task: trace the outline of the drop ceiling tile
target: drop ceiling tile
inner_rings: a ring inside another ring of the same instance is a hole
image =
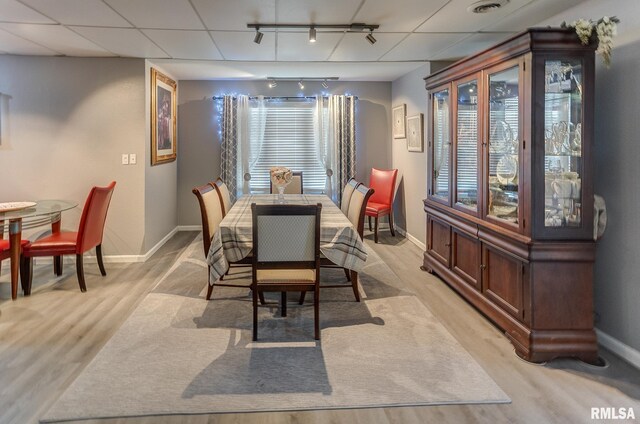
[[[114,56],[114,55],[74,32],[61,25],[16,24],[0,24],[0,28],[6,31],[56,51],[62,54],[70,56]]]
[[[108,4],[126,19],[139,28],[158,29],[204,29],[202,24],[195,11],[188,0],[103,0]]]
[[[56,52],[12,34],[0,29],[0,49],[10,54],[29,55],[41,55],[50,56],[60,54]]]
[[[323,61],[327,60],[342,37],[345,33],[325,32],[317,31],[317,42],[311,44],[308,39],[308,31],[302,32],[277,32],[277,38],[278,42],[277,47],[277,61]]]
[[[15,0],[0,0],[0,21],[22,23],[55,23],[54,21],[41,14],[29,7]]]
[[[107,50],[112,52],[120,56],[135,57],[158,58],[168,58],[169,56],[139,31],[135,29],[117,28],[81,27],[72,27],[73,30]]]
[[[384,61],[393,61],[397,60],[401,61],[412,60],[431,60],[441,51],[455,44],[470,35],[469,33],[416,33],[411,35],[388,53],[380,59]]]
[[[416,30],[416,32],[473,32],[482,30],[486,27],[501,21],[507,16],[521,8],[533,0],[511,0],[495,12],[478,14],[469,12],[465,9],[474,2],[467,0],[452,0]]]
[[[377,40],[375,44],[371,45],[364,37],[370,32],[366,31],[362,33],[347,33],[341,41],[329,60],[334,61],[376,61],[407,36],[402,33],[372,33]]]
[[[502,20],[492,25],[486,27],[485,30],[490,31],[513,31],[520,32],[530,27],[538,25],[541,22],[585,1],[583,0],[536,0],[519,9]],[[557,26],[561,25],[561,21],[549,24]]]
[[[228,0],[191,0],[194,6],[208,29],[213,30],[241,30],[246,29],[246,23],[266,22],[271,23],[275,22],[275,0],[249,0],[243,1],[242,7],[238,7],[238,3]]]
[[[271,32],[265,31],[261,44],[257,44],[253,42],[254,36],[254,32],[248,31],[211,31],[212,36],[221,53],[226,60],[232,60],[236,61],[243,60],[272,61],[276,59],[275,52],[275,32]]]
[[[493,46],[515,35],[515,32],[511,33],[481,33],[473,35],[450,47],[436,54],[432,59],[435,60],[457,60],[476,53]]]
[[[449,1],[447,0],[405,0],[401,1],[377,0],[366,0],[364,4],[354,19],[355,22],[364,22],[368,24],[380,24],[380,32],[409,32],[413,31]]]
[[[208,33],[204,31],[166,30],[142,30],[145,34],[173,58],[180,59],[222,60],[222,57],[219,52]]]
[[[22,0],[22,2],[28,5],[63,24],[70,25],[97,26],[132,27],[129,23],[103,2],[99,0]]]
[[[276,18],[278,23],[319,24],[350,24],[354,15],[358,8],[362,0],[325,0],[321,1],[313,0],[278,0],[277,7],[277,14]]]

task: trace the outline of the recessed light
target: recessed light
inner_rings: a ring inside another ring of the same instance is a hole
[[[474,3],[467,8],[467,12],[479,14],[495,12],[496,11],[505,5],[510,1],[508,0],[484,0]]]

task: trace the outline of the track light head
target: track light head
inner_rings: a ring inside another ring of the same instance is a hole
[[[309,42],[311,43],[315,43],[316,41],[316,31],[315,27],[311,26],[309,30]]]
[[[268,87],[271,88],[275,88],[277,86],[277,82],[275,80],[271,80],[268,84]]]
[[[322,83],[322,87],[326,89],[328,89],[328,86],[329,88],[326,78]]]
[[[373,45],[374,44],[378,41],[376,39],[373,35],[373,30],[371,30],[369,34],[366,37],[367,41],[371,44]]]
[[[256,33],[253,41],[257,44],[260,44],[262,40],[264,34],[258,30],[260,29],[258,28],[256,28]]]
[[[299,79],[298,84],[298,85],[301,90],[304,89],[304,85],[301,79],[300,81]]]

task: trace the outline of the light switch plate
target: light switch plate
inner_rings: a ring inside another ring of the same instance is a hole
[[[128,165],[129,163],[129,155],[127,154],[122,154],[122,165]]]
[[[135,153],[131,153],[130,155],[129,153],[129,164],[133,165],[137,164],[137,155]]]

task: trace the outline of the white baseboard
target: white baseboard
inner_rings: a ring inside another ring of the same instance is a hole
[[[399,232],[400,234],[404,236],[410,241],[422,250],[426,250],[426,245],[419,240],[415,237],[408,233],[403,229],[399,227],[395,226],[395,230]]]
[[[184,225],[176,227],[178,232],[185,231],[202,231],[202,225]]]
[[[606,333],[596,328],[596,332],[599,344],[600,344],[620,357],[635,367],[640,369],[640,351],[637,350],[627,345]]]

